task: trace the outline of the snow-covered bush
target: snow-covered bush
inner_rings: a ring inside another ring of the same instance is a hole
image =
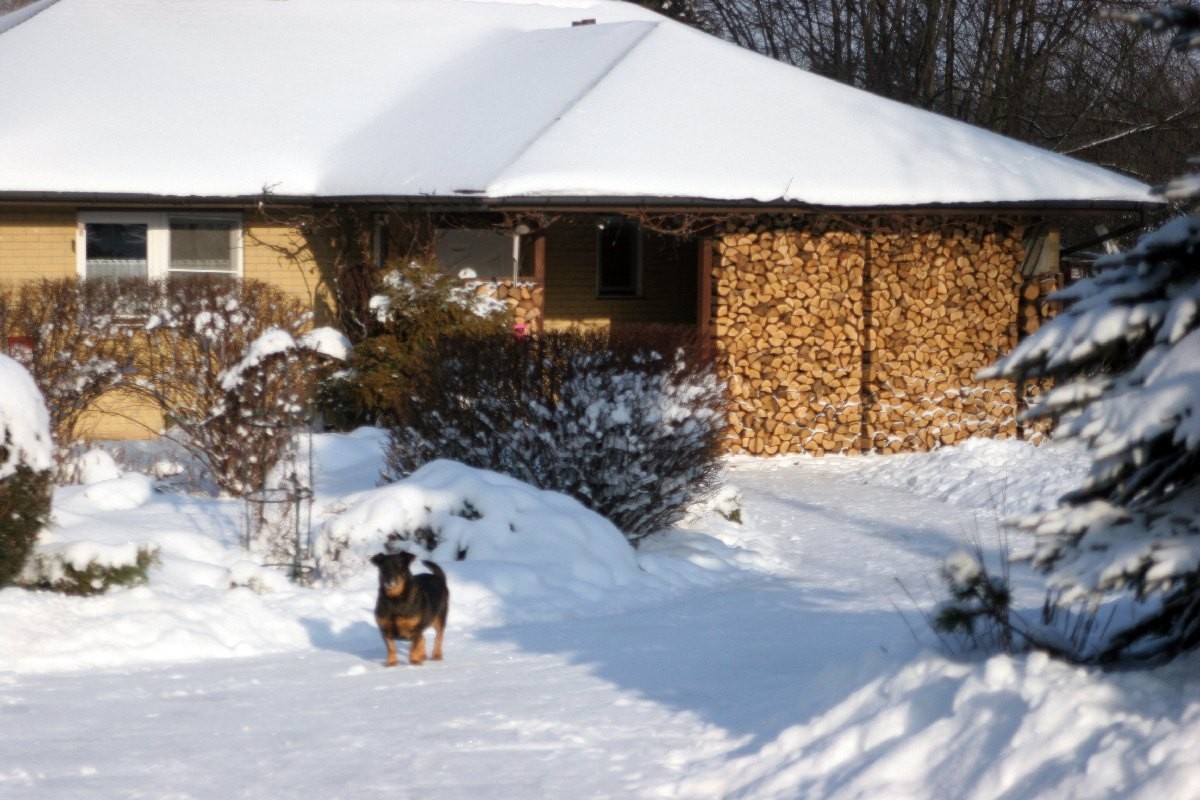
[[[432,353],[425,382],[414,390],[411,412],[392,429],[388,468],[401,476],[436,458],[446,458],[508,474],[538,487],[566,493],[611,520],[633,543],[682,519],[688,507],[718,487],[720,446],[725,424],[725,396],[710,360],[696,335],[686,329],[645,326],[630,330],[566,331],[519,339],[512,335],[470,340],[443,339]]]
[[[114,587],[131,587],[145,584],[148,580],[148,570],[157,561],[157,550],[152,546],[129,543],[116,547],[105,547],[89,542],[78,542],[58,550],[34,553],[21,576],[20,585],[30,588],[84,596],[102,594]]]
[[[957,550],[944,560],[941,571],[941,578],[949,596],[933,612],[932,625],[939,634],[963,637],[975,649],[998,649],[1005,652],[1012,652],[1015,638],[1011,607],[1011,593],[1007,574],[994,576],[984,567],[982,548],[977,546],[974,550]]]
[[[369,302],[371,312],[365,337],[357,343],[346,365],[321,382],[317,401],[326,423],[337,429],[348,430],[364,425],[390,425],[407,416],[413,390],[426,380],[426,366],[430,351],[443,338],[483,336],[511,330],[512,315],[506,304],[478,296],[455,277],[414,263],[391,270]]]
[[[7,344],[9,353],[28,369],[48,403],[51,430],[59,450],[59,461],[85,438],[85,411],[99,398],[119,385],[126,377],[133,358],[133,340],[129,314],[121,313],[145,304],[149,290],[144,281],[82,281],[66,278],[22,283],[0,288],[0,341]]]
[[[1131,656],[1168,655],[1200,645],[1200,213],[1176,219],[1141,239],[1130,252],[1101,259],[1094,277],[1080,281],[1050,298],[1065,305],[1061,314],[979,377],[1054,377],[1056,386],[1031,409],[1029,417],[1058,419],[1057,437],[1085,442],[1094,460],[1084,484],[1048,513],[1026,517],[1020,524],[1038,535],[1032,563],[1051,572],[1050,588],[1068,602],[1125,592],[1142,601],[1138,620],[1115,633],[1099,661]],[[1179,50],[1200,47],[1200,9],[1178,6],[1129,17],[1151,29],[1174,28]],[[1200,174],[1174,180],[1163,192],[1168,199],[1188,203],[1200,198]]]
[[[550,585],[577,592],[631,583],[639,573],[634,551],[612,523],[585,509],[576,500],[555,492],[541,490],[504,475],[440,459],[428,464],[402,480],[357,496],[350,507],[324,524],[317,545],[321,577],[332,582],[360,580],[364,573],[373,573],[367,559],[381,550],[414,552],[444,564],[461,561],[469,565],[466,574],[491,585],[501,594],[521,595]],[[471,565],[492,565],[490,569],[470,570]]]
[[[308,333],[310,314],[300,300],[260,281],[211,278],[193,278],[163,283],[139,338],[144,345],[136,348],[134,390],[159,410],[168,426],[167,433],[205,466],[220,489],[238,497],[261,488],[295,428],[309,413],[316,355],[330,342],[327,329]]]
[[[20,574],[42,529],[49,521],[52,485],[51,471],[54,464],[48,414],[45,403],[31,376],[18,362],[0,354],[0,444],[0,586],[12,583]]]

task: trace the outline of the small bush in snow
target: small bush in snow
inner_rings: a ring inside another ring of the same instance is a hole
[[[485,336],[511,330],[512,315],[505,304],[479,297],[456,278],[429,267],[411,264],[393,269],[370,301],[371,312],[365,337],[356,345],[346,365],[320,383],[318,404],[326,423],[337,429],[348,430],[364,425],[392,425],[409,415],[413,392],[426,380],[429,354],[442,338]]]
[[[18,362],[0,354],[0,445],[0,587],[12,583],[22,571],[41,531],[49,523],[51,501],[53,460],[48,411],[31,375]]]
[[[257,594],[267,594],[289,590],[293,586],[286,576],[272,568],[249,561],[239,561],[229,569],[228,584],[230,589],[245,588]]]
[[[644,326],[637,329],[557,332],[523,339],[505,335],[481,339],[444,338],[431,350],[424,383],[415,387],[409,412],[392,430],[388,465],[395,475],[405,475],[434,458],[447,458],[510,475],[540,488],[564,492],[611,520],[633,543],[682,519],[689,505],[707,496],[717,486],[725,413],[725,396],[700,337],[688,329]]]
[[[64,594],[85,596],[102,594],[114,587],[131,587],[145,584],[148,580],[148,570],[157,560],[157,550],[150,545],[123,547],[130,552],[128,557],[118,558],[99,556],[89,556],[81,559],[68,548],[65,552],[35,553],[21,576],[21,584],[27,588],[52,591]]]
[[[1027,617],[1014,608],[1008,542],[1002,533],[1000,541],[999,572],[987,567],[981,542],[976,538],[969,549],[956,550],[946,558],[941,569],[941,578],[947,597],[926,614],[926,620],[950,651],[1016,654],[1037,651],[1074,663],[1094,663],[1107,644],[1106,631],[1115,617],[1130,610],[1119,605],[1091,603],[1062,604],[1058,595],[1047,596],[1038,619]]]
[[[35,471],[21,465],[11,475],[0,479],[0,586],[13,583],[21,573],[36,543],[39,533],[49,523],[52,487],[52,474],[48,471]]]
[[[976,646],[989,649],[995,646],[1005,652],[1012,652],[1014,638],[1011,620],[1011,594],[1007,577],[992,576],[983,566],[982,553],[957,550],[943,562],[941,576],[950,597],[935,609],[932,622],[935,630],[943,634],[964,636]]]

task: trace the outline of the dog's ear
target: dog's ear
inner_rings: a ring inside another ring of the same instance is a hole
[[[381,565],[385,557],[383,553],[378,553],[371,557],[370,563],[378,567]]]
[[[405,551],[398,554],[402,560],[402,569],[408,569],[416,557],[413,553]]]

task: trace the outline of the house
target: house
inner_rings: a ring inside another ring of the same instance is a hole
[[[338,273],[396,257],[437,253],[444,269],[468,267],[517,307],[518,322],[532,326],[650,321],[696,324],[712,334],[731,393],[731,448],[752,453],[885,451],[929,447],[975,434],[1012,434],[1017,388],[1003,383],[975,384],[973,373],[1009,348],[1036,313],[1028,303],[1058,270],[1058,225],[1072,215],[1138,214],[1151,202],[1145,185],[1120,175],[823,79],[720,41],[629,3],[598,0],[43,0],[0,20],[0,280],[223,272],[268,280],[310,300],[323,315],[338,315]]]

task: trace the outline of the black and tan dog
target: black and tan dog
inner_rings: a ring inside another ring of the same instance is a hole
[[[444,572],[437,564],[429,561],[422,562],[431,572],[413,575],[410,568],[415,556],[408,552],[389,554],[380,553],[372,557],[370,562],[379,568],[379,588],[375,610],[376,619],[387,649],[387,666],[397,665],[397,653],[394,639],[404,639],[410,643],[409,664],[419,665],[424,662],[426,655],[424,632],[431,625],[436,632],[432,658],[441,661],[443,638],[448,612],[449,594]]]

